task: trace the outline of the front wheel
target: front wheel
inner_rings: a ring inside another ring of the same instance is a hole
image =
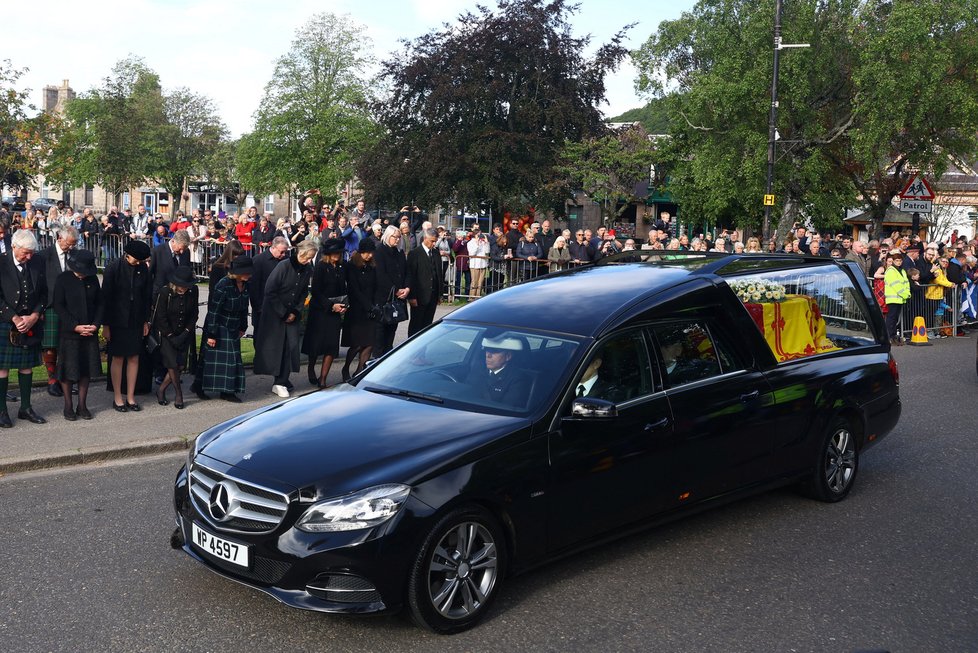
[[[505,571],[506,555],[502,532],[495,519],[480,507],[459,508],[444,516],[428,534],[419,550],[411,571],[408,587],[408,602],[413,620],[419,625],[442,634],[459,632],[475,625],[483,616],[499,591]]]
[[[846,420],[837,419],[831,425],[819,449],[819,453],[811,475],[804,489],[806,495],[818,500],[828,502],[836,502],[845,498],[853,486],[858,469],[858,452],[856,446],[856,438]]]

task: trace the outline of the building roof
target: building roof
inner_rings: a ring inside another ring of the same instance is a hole
[[[883,221],[883,226],[912,226],[912,213],[901,212],[897,207],[892,206],[887,209],[885,217]],[[848,224],[865,225],[870,224],[872,220],[870,212],[863,212],[853,216],[845,218],[844,222]],[[920,226],[930,226],[932,223],[927,214],[920,214]]]

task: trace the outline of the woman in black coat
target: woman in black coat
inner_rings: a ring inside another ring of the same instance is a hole
[[[288,397],[293,386],[289,381],[290,372],[299,371],[300,319],[305,300],[308,293],[309,281],[312,271],[310,264],[319,250],[313,242],[305,241],[292,251],[287,259],[276,265],[266,281],[259,330],[262,336],[255,351],[254,372],[258,375],[270,375],[274,376],[272,392],[281,397]]]
[[[326,379],[333,361],[339,352],[340,336],[343,315],[346,310],[346,303],[341,298],[347,295],[346,273],[342,260],[345,244],[342,239],[335,238],[325,241],[324,254],[314,268],[312,279],[308,318],[301,351],[308,356],[308,374],[310,382],[322,388],[326,386]],[[319,356],[323,356],[323,363],[318,378],[315,373],[315,365]]]
[[[171,384],[175,390],[174,407],[181,410],[184,406],[184,402],[180,378],[187,361],[188,352],[194,339],[199,312],[198,303],[198,292],[195,275],[189,266],[179,266],[169,274],[167,285],[162,287],[157,295],[154,311],[152,329],[159,339],[162,364],[168,373],[158,388],[157,397],[159,405],[167,405],[166,390]]]
[[[342,338],[342,344],[348,347],[345,364],[342,370],[342,377],[345,382],[351,378],[350,367],[355,356],[359,355],[358,365],[354,374],[359,374],[363,369],[372,351],[376,338],[376,320],[371,318],[376,288],[376,269],[373,260],[376,248],[374,239],[365,238],[360,241],[357,251],[346,266],[347,293],[349,298],[349,307],[344,319]]]
[[[114,398],[113,408],[120,412],[142,410],[134,400],[140,355],[144,350],[143,340],[148,333],[152,290],[152,279],[146,262],[150,256],[150,248],[145,242],[133,240],[126,244],[123,258],[111,261],[104,270],[102,293],[105,298],[103,336],[107,343],[107,353],[110,358],[110,374]],[[126,397],[122,396],[123,363],[125,363],[126,385]]]
[[[56,376],[61,385],[64,401],[64,419],[74,422],[78,417],[89,420],[93,417],[87,406],[87,396],[92,375],[101,374],[101,362],[99,350],[98,331],[103,319],[103,299],[93,252],[85,250],[79,250],[67,259],[68,270],[60,274],[54,283],[52,306],[59,318],[59,353]],[[72,387],[73,383],[78,383],[78,404],[76,410],[72,404]]]
[[[375,256],[377,281],[374,296],[374,302],[381,307],[390,300],[392,289],[395,298],[404,300],[405,309],[403,319],[407,319],[406,300],[410,290],[407,284],[407,267],[405,255],[398,249],[402,236],[400,229],[392,225],[387,227],[382,237],[382,245],[378,247]],[[392,349],[398,323],[386,324],[378,322],[374,356],[380,356]]]

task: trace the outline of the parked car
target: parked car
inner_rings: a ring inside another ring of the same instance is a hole
[[[176,530],[171,542],[211,570],[265,592],[290,606],[327,612],[370,613],[406,608],[418,624],[443,634],[464,630],[483,617],[509,576],[588,545],[779,486],[795,484],[813,498],[831,503],[845,498],[853,488],[861,456],[896,426],[901,411],[897,370],[871,290],[853,263],[814,258],[641,252],[642,262],[622,262],[622,255],[508,288],[467,305],[402,344],[348,383],[252,411],[201,433],[174,483]]]
[[[53,199],[49,198],[38,198],[33,200],[32,201],[32,205],[35,210],[42,210],[46,214],[52,207],[56,207],[58,200]]]
[[[9,210],[12,212],[21,212],[25,210],[25,204],[23,200],[19,197],[14,197],[4,196],[0,202],[0,203],[4,203],[9,205]]]

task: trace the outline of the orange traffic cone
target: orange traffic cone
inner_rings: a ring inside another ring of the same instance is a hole
[[[924,318],[918,315],[914,320],[912,328],[912,333],[910,345],[917,346],[930,346],[928,339]]]

